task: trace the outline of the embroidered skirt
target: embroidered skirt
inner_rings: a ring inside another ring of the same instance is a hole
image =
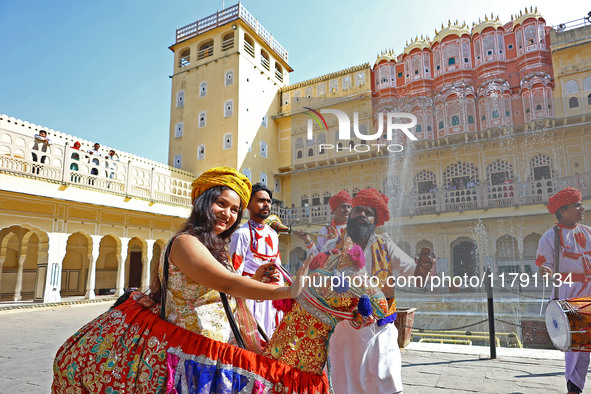
[[[252,393],[325,393],[330,391],[326,375],[309,374],[274,360],[235,346],[210,339],[160,319],[157,314],[130,298],[122,304],[106,312],[87,324],[65,342],[58,351],[53,365],[54,377],[52,387],[52,393],[77,393],[81,392],[104,393]]]

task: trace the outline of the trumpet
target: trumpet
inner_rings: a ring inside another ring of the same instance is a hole
[[[274,215],[271,215],[265,219],[264,223],[268,225],[279,234],[291,234],[294,230],[291,226],[298,225],[311,226],[311,225],[323,227],[327,224],[321,224],[304,222],[300,221],[294,221],[291,225],[287,226],[283,224],[278,216]],[[309,234],[319,234],[319,230],[314,232],[309,232]]]

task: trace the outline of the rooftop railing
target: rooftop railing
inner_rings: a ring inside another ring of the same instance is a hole
[[[252,16],[241,3],[235,5],[213,14],[176,30],[176,43],[183,41],[217,27],[239,18],[248,24],[256,33],[262,39],[286,62],[288,61],[288,53],[266,29],[259,23],[257,19]]]
[[[553,29],[557,32],[561,32],[570,30],[582,27],[591,25],[591,12],[585,17],[553,26]]]

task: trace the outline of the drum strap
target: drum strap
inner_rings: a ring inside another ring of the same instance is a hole
[[[555,268],[554,272],[559,273],[560,271],[559,267],[560,251],[561,242],[560,239],[560,228],[557,226],[554,227],[555,241],[555,247],[554,254],[555,252],[554,264]]]

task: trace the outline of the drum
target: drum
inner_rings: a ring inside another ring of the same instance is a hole
[[[562,351],[574,351],[591,352],[591,298],[572,298],[564,300],[550,300],[546,308],[546,313],[545,320],[548,333],[555,347]]]

